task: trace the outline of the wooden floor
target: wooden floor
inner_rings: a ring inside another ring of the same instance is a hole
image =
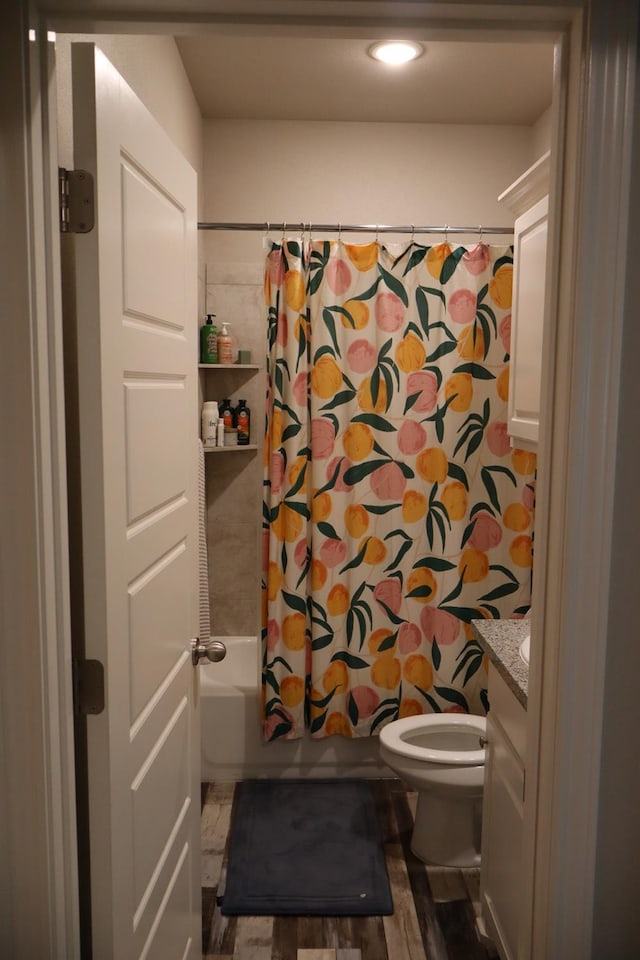
[[[346,918],[324,917],[223,917],[218,902],[222,897],[226,869],[227,845],[234,791],[234,783],[202,784],[202,851],[203,857],[202,904],[203,956],[209,960],[374,960],[489,960],[497,955],[480,942],[477,925],[479,894],[479,870],[446,868],[426,866],[412,854],[409,847],[413,820],[412,807],[416,799],[396,780],[372,781],[383,828],[387,867],[394,901],[394,914],[388,917]]]

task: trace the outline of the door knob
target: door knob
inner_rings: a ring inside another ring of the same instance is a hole
[[[197,637],[191,641],[192,657],[192,662],[194,666],[198,665],[201,660],[206,659],[211,662],[217,662],[223,660],[226,655],[226,647],[224,643],[219,640],[209,640],[206,642],[201,642]]]

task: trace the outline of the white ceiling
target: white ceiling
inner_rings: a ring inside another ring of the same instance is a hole
[[[553,46],[549,43],[465,42],[435,41],[426,43],[426,54],[407,66],[394,68],[377,63],[367,56],[368,40],[299,37],[249,36],[203,34],[175,38],[189,78],[204,118],[288,120],[323,120],[503,124],[533,124],[551,103]]]

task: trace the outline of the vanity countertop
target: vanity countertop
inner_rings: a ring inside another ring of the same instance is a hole
[[[530,631],[531,623],[529,619],[512,619],[496,620],[479,619],[472,621],[479,643],[488,655],[489,659],[522,705],[526,710],[528,695],[528,667],[520,656],[520,645]]]

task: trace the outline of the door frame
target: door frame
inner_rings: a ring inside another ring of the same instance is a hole
[[[599,835],[600,770],[607,653],[617,648],[608,627],[619,400],[618,393],[625,313],[624,286],[627,266],[633,267],[627,244],[634,102],[636,21],[623,0],[590,0],[583,43],[581,6],[566,4],[546,8],[525,3],[491,6],[467,3],[401,5],[408,22],[439,26],[442,15],[465,31],[517,29],[565,33],[564,55],[557,56],[564,97],[556,109],[556,139],[564,134],[564,166],[555,166],[556,202],[551,213],[551,250],[559,254],[562,272],[549,296],[549,333],[545,332],[540,466],[550,482],[541,485],[536,526],[535,613],[530,676],[528,782],[525,809],[527,863],[533,885],[532,921],[524,956],[589,956]],[[57,17],[39,12],[38,0],[12,0],[3,7],[0,52],[3,87],[17,92],[6,108],[20,133],[10,141],[15,177],[7,194],[9,215],[0,230],[2,268],[12,288],[12,311],[26,320],[15,333],[13,363],[3,363],[2,394],[14,417],[5,448],[17,515],[23,524],[23,540],[7,590],[3,624],[16,637],[22,627],[30,653],[28,671],[11,650],[2,652],[0,691],[5,723],[16,735],[2,742],[9,789],[2,797],[1,821],[10,841],[2,882],[11,884],[19,918],[20,897],[29,895],[41,919],[29,933],[50,956],[79,957],[71,684],[62,349],[56,196],[55,115],[48,88],[53,79],[46,31],[175,32],[175,23],[158,0],[156,18],[102,17],[99,2],[91,14],[79,13],[68,0],[59,0]],[[336,35],[337,7],[328,1],[328,18],[317,18],[318,3],[298,7],[290,0],[269,3],[270,17],[256,1],[243,5],[243,18],[294,28],[296,20],[321,23]],[[183,8],[180,20],[203,28],[234,27],[234,4],[212,1],[207,16]],[[367,19],[373,29],[400,18],[380,15],[378,3],[339,4],[347,15],[373,8]],[[5,943],[16,943],[15,957],[25,956],[24,927],[7,917]],[[24,798],[20,787],[27,776],[43,791]],[[18,542],[13,518],[2,520],[1,532]],[[26,694],[34,723],[20,725]],[[566,99],[571,105],[565,130],[558,129]],[[33,861],[47,864],[34,886]],[[29,391],[24,392],[24,365],[30,370]],[[35,42],[26,42],[27,29],[35,30]],[[34,613],[24,622],[29,600]]]

